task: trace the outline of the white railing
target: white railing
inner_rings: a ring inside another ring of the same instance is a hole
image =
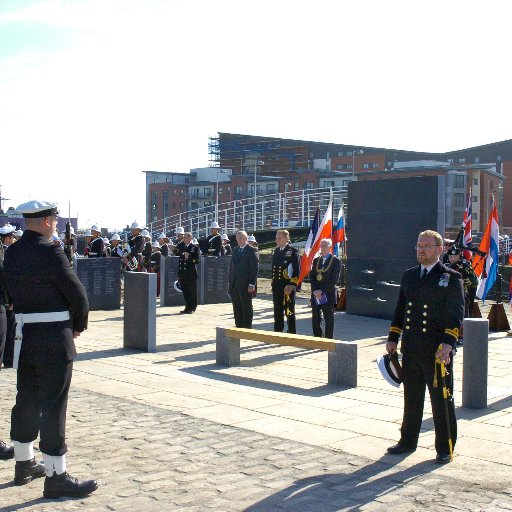
[[[346,212],[347,187],[340,187],[309,189],[290,191],[267,195],[258,195],[255,208],[254,197],[242,198],[219,204],[217,218],[215,204],[211,206],[195,209],[149,223],[149,229],[153,234],[164,232],[172,235],[177,226],[181,226],[187,231],[192,232],[195,237],[199,238],[208,234],[211,222],[217,220],[224,233],[231,234],[240,229],[244,229],[249,233],[267,229],[277,229],[297,226],[307,227],[311,225],[317,207],[320,207],[320,214],[322,218],[332,193],[333,199],[333,216],[336,220],[342,201]]]

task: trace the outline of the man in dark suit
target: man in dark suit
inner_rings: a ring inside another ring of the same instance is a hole
[[[252,298],[256,289],[259,263],[257,255],[254,249],[247,242],[248,237],[246,231],[239,231],[236,236],[238,247],[234,249],[229,272],[229,292],[233,307],[236,327],[247,328],[252,328],[253,312]]]
[[[95,480],[79,481],[66,472],[66,451],[65,429],[68,394],[72,375],[73,359],[77,356],[74,341],[87,327],[88,317],[88,302],[85,288],[78,279],[61,247],[48,242],[56,228],[58,212],[54,204],[42,201],[31,201],[18,207],[17,211],[24,215],[26,228],[22,237],[5,253],[4,266],[8,293],[12,299],[17,324],[13,366],[17,369],[17,394],[11,417],[11,438],[13,442],[16,462],[15,471],[15,485],[25,485],[33,479],[46,475],[43,494],[47,498],[57,498],[63,496],[83,497],[97,489]],[[34,457],[33,442],[39,434],[40,438],[39,446],[43,455],[44,467]]]
[[[336,303],[336,291],[335,286],[339,279],[341,267],[340,261],[337,257],[330,253],[332,243],[330,239],[322,239],[320,245],[321,255],[314,259],[310,273],[311,290],[312,320],[313,336],[322,337],[333,339],[334,323],[334,311]],[[321,320],[322,313],[323,314],[325,325],[325,333],[322,333]]]
[[[389,354],[396,353],[399,339],[402,334],[401,346],[404,390],[404,409],[400,441],[387,449],[390,454],[399,454],[414,451],[417,445],[423,413],[425,390],[428,386],[431,401],[435,430],[436,462],[441,464],[450,462],[450,437],[453,449],[457,438],[457,428],[453,398],[453,365],[452,356],[461,328],[464,312],[464,302],[463,283],[460,274],[442,264],[439,259],[443,251],[443,240],[440,234],[434,231],[428,230],[419,234],[416,247],[417,259],[420,265],[407,270],[403,276],[398,301],[391,325],[386,348]],[[451,395],[445,399],[439,369],[440,365],[435,363],[437,358],[444,362],[449,375],[447,385]],[[438,382],[437,387],[433,386],[436,374]]]
[[[288,329],[287,333],[296,334],[295,301],[296,289],[300,270],[299,268],[298,251],[289,244],[290,236],[288,230],[278,230],[276,233],[276,242],[277,246],[274,251],[272,261],[272,279],[271,284],[272,288],[274,312],[274,332],[282,332],[284,328],[284,320],[283,313],[286,316]]]
[[[182,314],[192,314],[196,311],[197,305],[197,281],[198,275],[197,266],[200,260],[199,250],[192,242],[193,237],[191,232],[185,232],[182,240],[177,244],[176,249],[179,258],[178,276],[185,302],[185,309],[179,312]]]

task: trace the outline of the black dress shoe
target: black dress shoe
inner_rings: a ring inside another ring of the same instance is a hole
[[[438,452],[436,456],[435,461],[438,464],[445,464],[451,462],[450,454],[448,453],[442,452]]]
[[[27,484],[34,479],[39,478],[45,476],[45,469],[43,464],[36,461],[34,457],[30,460],[26,461],[17,461],[15,465],[15,472],[14,483],[19,486]]]
[[[178,313],[181,314],[187,314],[188,312],[188,310],[184,309],[186,310],[182,310]]]
[[[415,451],[415,448],[411,448],[399,443],[396,443],[398,444],[392,446],[387,449],[387,452],[391,454],[401,454]]]
[[[96,480],[88,480],[80,481],[65,472],[60,475],[54,473],[52,477],[46,477],[44,485],[44,498],[75,497],[84,497],[90,494],[98,488]]]
[[[0,458],[1,460],[5,460],[12,459],[14,456],[14,449],[12,446],[8,446],[7,444],[2,441],[0,441]]]

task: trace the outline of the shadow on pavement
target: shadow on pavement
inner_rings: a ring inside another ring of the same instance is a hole
[[[365,505],[372,503],[377,499],[398,491],[412,481],[429,473],[439,467],[432,461],[424,461],[406,469],[395,471],[392,467],[406,457],[394,458],[390,465],[390,456],[384,456],[379,460],[364,466],[350,473],[330,473],[317,475],[299,480],[292,485],[246,508],[243,512],[283,511],[296,510],[313,510],[317,512],[332,512],[340,510],[349,511],[358,511]],[[385,507],[385,497],[381,503]]]

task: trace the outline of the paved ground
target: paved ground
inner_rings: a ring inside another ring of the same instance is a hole
[[[457,409],[460,435],[454,463],[441,467],[433,464],[433,434],[428,402],[418,451],[408,456],[385,456],[385,448],[397,440],[402,410],[401,392],[381,381],[375,366],[375,358],[382,353],[388,322],[336,313],[337,338],[358,342],[358,389],[346,389],[327,386],[327,353],[244,342],[241,367],[223,368],[215,365],[215,325],[232,325],[231,305],[202,306],[195,316],[178,315],[179,308],[158,308],[158,353],[148,354],[122,349],[122,311],[92,312],[89,330],[79,341],[80,358],[76,363],[68,414],[69,472],[79,477],[96,476],[101,488],[85,500],[42,500],[42,479],[23,487],[12,487],[13,462],[0,462],[0,511],[109,510],[323,511],[426,510],[458,510],[493,511],[512,510],[512,339],[501,332],[490,335],[488,409],[480,410]],[[15,393],[14,371],[0,372],[0,418],[7,418]],[[258,328],[271,329],[272,303],[264,296],[256,301]],[[298,308],[299,331],[308,335],[310,311],[303,300]],[[456,362],[456,403],[461,404],[462,349]],[[0,422],[0,437],[8,438],[8,421]]]

